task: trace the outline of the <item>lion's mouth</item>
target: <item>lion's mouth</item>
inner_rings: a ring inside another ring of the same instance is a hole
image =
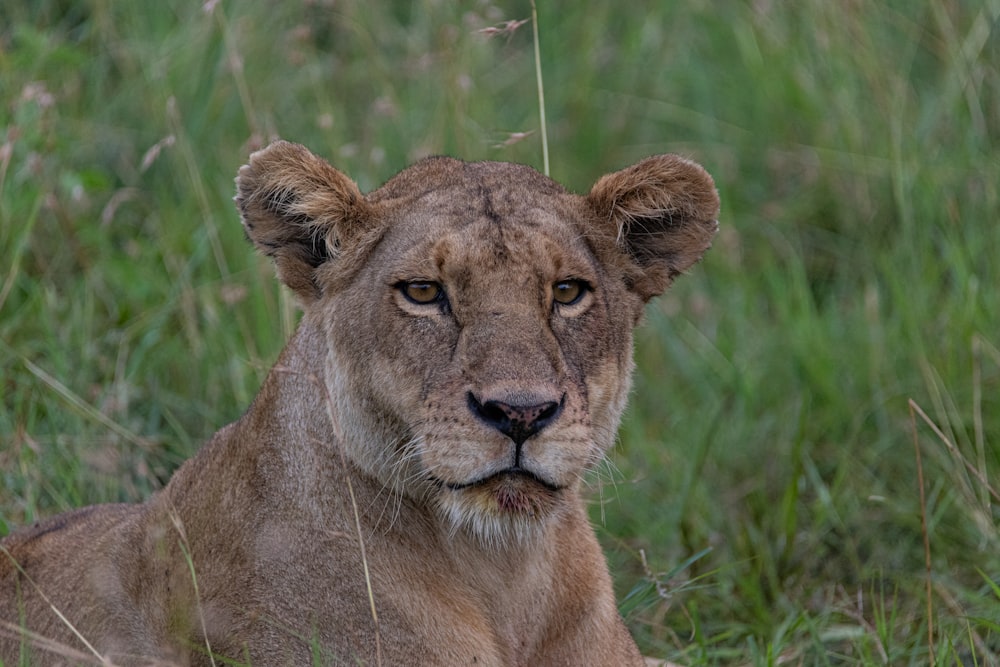
[[[513,466],[506,469],[466,483],[445,483],[447,487],[452,490],[472,489],[495,484],[511,484],[534,483],[553,493],[560,491],[562,487],[547,480],[534,473],[519,466]]]
[[[515,466],[467,483],[449,483],[444,485],[451,490],[462,493],[472,505],[485,514],[529,517],[539,519],[555,510],[562,487],[553,483],[528,470]]]

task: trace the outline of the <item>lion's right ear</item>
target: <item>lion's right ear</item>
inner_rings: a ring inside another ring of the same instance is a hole
[[[301,145],[279,140],[250,156],[249,163],[241,168],[236,179],[237,189],[235,200],[248,238],[262,252],[273,259],[279,278],[307,304],[319,297],[322,290],[316,279],[316,269],[336,255],[342,246],[364,227],[368,212],[368,206],[357,186],[352,180]]]

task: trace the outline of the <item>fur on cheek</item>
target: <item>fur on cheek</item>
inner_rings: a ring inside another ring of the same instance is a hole
[[[626,354],[618,359],[610,359],[596,372],[587,379],[586,384],[591,424],[596,446],[603,452],[608,450],[613,445],[631,387],[634,364],[631,354]]]

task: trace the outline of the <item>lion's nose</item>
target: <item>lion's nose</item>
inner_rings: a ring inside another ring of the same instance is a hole
[[[507,436],[519,447],[529,438],[540,431],[555,420],[562,410],[565,396],[559,401],[548,401],[530,404],[513,404],[498,400],[481,401],[470,391],[468,397],[470,410],[481,420]]]

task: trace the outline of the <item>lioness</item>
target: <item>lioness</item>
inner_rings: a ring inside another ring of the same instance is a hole
[[[700,166],[677,156],[659,155],[599,179],[587,196],[575,195],[525,165],[437,158],[421,160],[366,196],[354,182],[302,146],[279,141],[254,154],[238,174],[236,202],[249,240],[273,260],[279,277],[297,296],[305,312],[299,326],[246,414],[217,433],[157,494],[141,505],[92,506],[55,517],[4,538],[0,555],[0,659],[12,664],[112,663],[126,665],[640,665],[643,661],[616,610],[609,574],[581,499],[582,477],[612,445],[630,386],[633,330],[647,302],[702,256],[716,231],[719,202],[712,180]]]

